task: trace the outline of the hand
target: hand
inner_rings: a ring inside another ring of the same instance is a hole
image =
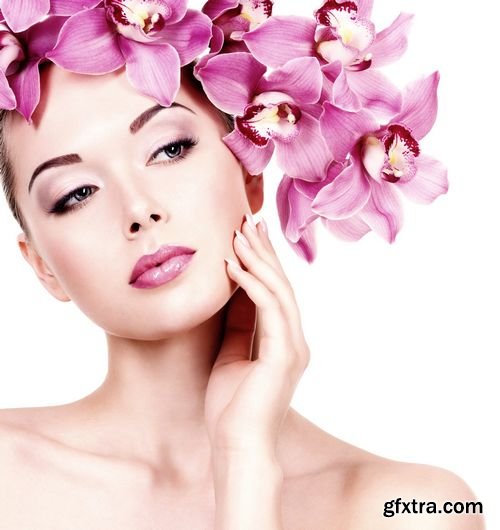
[[[308,365],[310,353],[303,335],[299,312],[292,288],[283,270],[266,231],[260,222],[254,229],[245,221],[242,231],[250,246],[246,246],[236,237],[234,250],[247,270],[227,264],[228,274],[239,286],[228,303],[224,339],[208,382],[205,404],[205,418],[212,447],[219,451],[238,451],[259,448],[275,450],[279,432],[299,380]],[[257,358],[252,361],[252,345]]]

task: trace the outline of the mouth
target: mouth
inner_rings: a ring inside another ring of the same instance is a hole
[[[196,250],[188,247],[182,246],[163,245],[153,254],[145,255],[140,258],[135,265],[130,277],[129,284],[141,288],[149,288],[158,286],[169,281],[181,273],[188,264],[196,251]]]

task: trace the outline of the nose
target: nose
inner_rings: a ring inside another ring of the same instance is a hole
[[[151,224],[162,221],[162,215],[155,213],[151,213],[148,220],[136,221],[132,222],[128,231],[132,234],[136,233],[141,229],[143,230],[151,225]]]
[[[149,196],[143,194],[132,199],[132,203],[128,203],[127,213],[125,217],[125,233],[127,237],[135,237],[136,234],[142,231],[149,230],[158,224],[166,223],[167,219],[167,213],[159,202]]]

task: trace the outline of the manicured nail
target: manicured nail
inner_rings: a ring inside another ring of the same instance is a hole
[[[261,226],[263,231],[267,234],[268,232],[267,224],[263,218],[261,218],[260,222],[259,220],[259,225]]]
[[[239,230],[235,230],[236,236],[242,244],[250,248],[250,245],[247,239]]]
[[[257,231],[256,229],[256,225],[251,215],[247,213],[245,216],[247,222],[250,228],[255,232]]]
[[[228,263],[229,267],[233,268],[235,270],[241,270],[241,267],[233,260],[229,258],[224,258],[227,263]]]

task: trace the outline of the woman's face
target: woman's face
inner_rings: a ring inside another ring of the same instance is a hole
[[[16,180],[16,195],[33,239],[26,245],[23,234],[19,238],[20,248],[47,289],[60,300],[72,300],[92,320],[110,334],[131,338],[155,340],[203,322],[222,308],[236,288],[226,273],[225,257],[235,257],[233,246],[234,229],[240,228],[244,213],[261,208],[263,180],[247,178],[238,162],[220,138],[228,133],[213,108],[189,85],[183,83],[174,106],[143,114],[156,105],[153,100],[138,93],[129,83],[123,70],[103,76],[87,76],[70,73],[53,66],[42,72],[42,98],[31,127],[16,112],[8,126],[8,149]],[[165,244],[186,246],[196,250],[188,267],[173,280],[155,288],[140,289],[128,284],[137,259]],[[33,179],[34,171],[47,161],[69,154],[56,165],[50,164]],[[62,199],[74,190],[73,196],[63,206]]]

